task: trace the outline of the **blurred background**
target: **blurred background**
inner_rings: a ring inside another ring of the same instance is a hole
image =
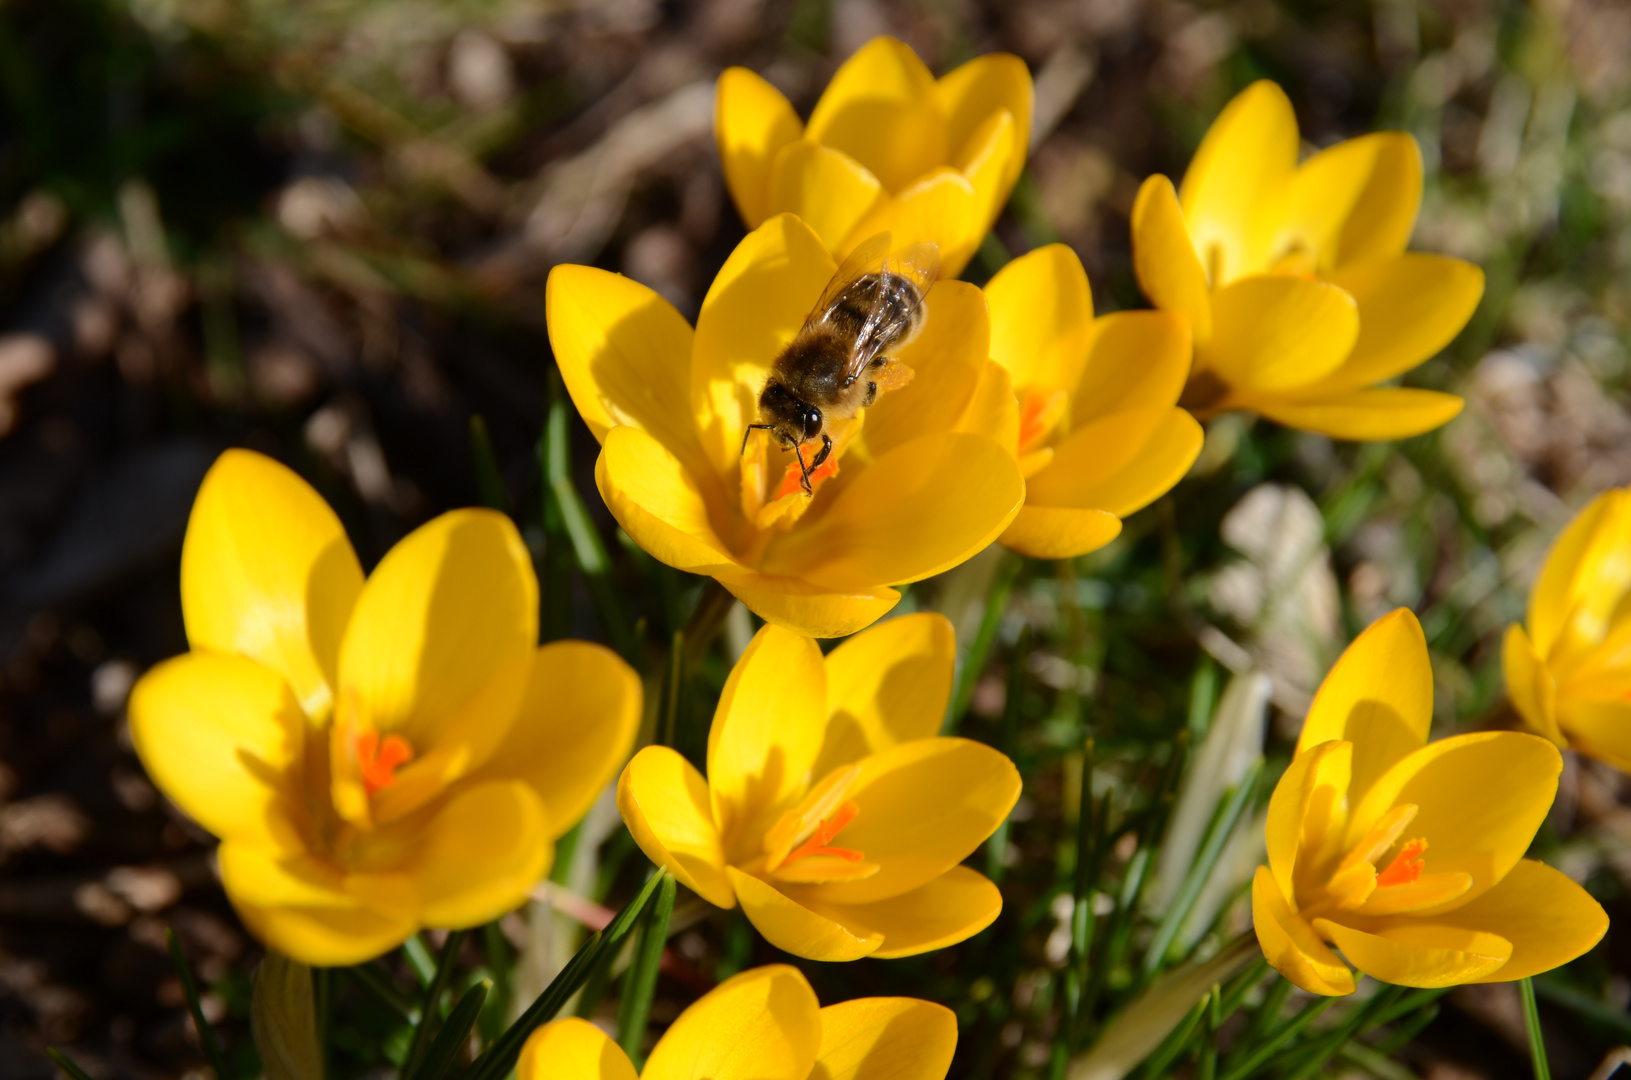
[[[1178,177],[1207,124],[1232,94],[1260,76],[1285,86],[1312,147],[1385,126],[1416,135],[1429,173],[1415,246],[1476,261],[1489,275],[1484,303],[1457,342],[1407,381],[1466,395],[1466,412],[1441,432],[1399,444],[1345,445],[1232,415],[1213,422],[1194,476],[1130,523],[1111,549],[1060,566],[984,559],[956,580],[917,586],[902,608],[941,606],[970,641],[993,582],[1003,606],[963,731],[1008,748],[1026,773],[1026,794],[989,865],[1009,901],[1000,924],[965,946],[916,961],[813,969],[824,1002],[867,992],[911,992],[957,1007],[964,1031],[954,1076],[1042,1076],[1051,1028],[1050,973],[1060,964],[1055,846],[1083,736],[1096,736],[1108,783],[1145,787],[1230,670],[1272,676],[1271,763],[1283,764],[1312,689],[1354,632],[1398,604],[1421,614],[1437,674],[1436,734],[1515,723],[1503,699],[1498,642],[1560,526],[1598,490],[1631,482],[1626,385],[1631,309],[1631,10],[1624,0],[427,0],[9,0],[0,19],[0,1080],[53,1076],[44,1047],[68,1047],[100,1078],[202,1076],[202,1058],[164,949],[164,926],[177,930],[229,1044],[245,1043],[249,976],[258,955],[215,883],[209,837],[166,805],[133,757],[122,713],[131,682],[152,663],[185,649],[177,589],[179,545],[194,489],[216,453],[235,444],[277,455],[315,483],[344,518],[366,566],[409,529],[446,508],[503,498],[523,522],[539,522],[538,436],[557,389],[543,321],[543,280],[557,262],[594,263],[651,285],[693,319],[712,275],[744,231],[723,188],[712,139],[712,80],[732,63],[763,72],[806,114],[838,62],[875,34],[900,36],[939,74],[981,52],[1008,49],[1028,61],[1038,85],[1032,163],[969,278],[983,282],[1011,254],[1060,239],[1083,257],[1100,312],[1143,305],[1130,269],[1127,218],[1139,180],[1155,171]],[[1602,899],[1615,923],[1605,944],[1540,989],[1556,1075],[1585,1077],[1630,1033],[1631,785],[1610,769],[1571,760],[1539,850]],[[1405,1047],[1339,1059],[1354,1075],[1448,1079],[1529,1075],[1517,992],[1488,985],[1458,989]],[[678,624],[694,585],[617,542],[591,481],[595,444],[574,418],[575,475],[650,643]],[[694,968],[715,973],[779,957],[725,918],[678,939]],[[576,636],[607,637],[582,584],[562,616]],[[640,873],[613,836],[599,874],[602,894]],[[372,1035],[357,1027],[338,1064],[367,1076]],[[697,988],[664,978],[656,1018],[671,1018]],[[545,558],[541,523],[526,535]]]

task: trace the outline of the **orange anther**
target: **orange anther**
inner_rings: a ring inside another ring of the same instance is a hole
[[[795,461],[787,467],[782,481],[771,501],[802,491],[802,470]],[[817,489],[823,481],[837,473],[838,469],[837,455],[833,454],[817,468],[811,469],[809,474],[812,490]],[[819,444],[806,444],[803,449],[807,461],[814,452],[819,451]]]
[[[1420,878],[1424,868],[1424,861],[1421,857],[1428,846],[1426,839],[1413,839],[1406,842],[1399,854],[1376,878],[1377,887],[1386,887],[1413,883]]]
[[[1019,445],[1026,448],[1036,439],[1045,433],[1046,425],[1044,415],[1049,403],[1049,398],[1033,390],[1026,393],[1021,408],[1019,435]]]
[[[409,743],[399,735],[393,734],[387,735],[382,742],[377,731],[369,730],[356,735],[354,747],[363,783],[367,794],[371,796],[394,783],[396,769],[412,759],[414,753]]]
[[[847,800],[839,806],[832,818],[821,822],[811,836],[802,844],[789,853],[781,865],[789,865],[802,858],[813,855],[829,855],[851,862],[860,862],[864,856],[861,851],[826,846],[858,815],[858,805],[852,800]]]

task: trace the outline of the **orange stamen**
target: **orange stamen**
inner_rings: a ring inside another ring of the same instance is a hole
[[[802,470],[796,461],[787,466],[781,483],[773,496],[772,501],[802,491]],[[810,470],[810,479],[812,490],[818,489],[822,482],[838,472],[838,462],[836,451],[819,467]],[[807,444],[802,449],[807,461],[820,449],[820,444]]]
[[[1376,883],[1379,888],[1413,883],[1419,879],[1424,869],[1424,860],[1421,856],[1428,846],[1426,839],[1413,839],[1406,842],[1399,854],[1377,877]]]
[[[851,862],[860,862],[864,856],[861,851],[827,846],[858,815],[858,805],[852,800],[847,800],[838,807],[831,819],[823,820],[808,839],[787,855],[781,865],[787,866],[802,858],[813,855],[829,855]]]
[[[370,796],[394,784],[396,769],[413,758],[412,746],[398,734],[387,735],[382,742],[377,731],[367,730],[357,735],[353,743],[361,776],[366,792]]]

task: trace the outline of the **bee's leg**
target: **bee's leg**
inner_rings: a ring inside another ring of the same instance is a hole
[[[745,429],[740,453],[745,454],[748,441],[752,430],[759,429],[769,429],[771,425],[767,424],[749,424]]]
[[[823,445],[821,450],[817,452],[815,457],[810,464],[810,470],[818,469],[829,458],[833,445],[833,441],[826,433],[822,434]]]
[[[801,470],[801,485],[807,498],[813,496],[813,489],[810,479],[810,468],[803,459],[800,444],[794,443],[795,454]]]
[[[876,382],[868,382],[866,396],[863,402],[863,407],[868,407],[873,404],[877,396],[877,386]]]

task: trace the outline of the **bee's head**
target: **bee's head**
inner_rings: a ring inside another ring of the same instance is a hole
[[[761,419],[781,444],[788,447],[813,439],[820,434],[823,426],[823,417],[819,408],[795,398],[778,379],[773,378],[768,381],[759,401]]]

